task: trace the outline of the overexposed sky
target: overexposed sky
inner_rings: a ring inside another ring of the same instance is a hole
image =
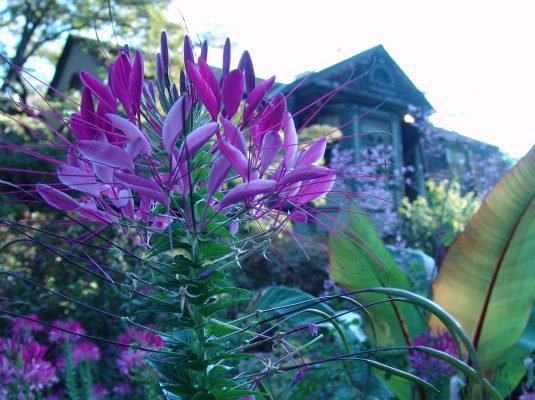
[[[533,1],[478,1],[352,0],[273,0],[269,1],[239,0],[174,0],[170,10],[174,18],[181,19],[178,10],[182,12],[192,36],[210,31],[217,37],[229,36],[233,44],[235,63],[244,48],[250,51],[257,75],[263,77],[275,75],[279,81],[288,82],[296,75],[306,71],[319,70],[381,43],[418,88],[425,93],[428,99],[437,111],[431,120],[437,125],[497,145],[513,156],[521,157],[535,142],[535,5]],[[211,50],[208,63],[214,64],[221,54]]]

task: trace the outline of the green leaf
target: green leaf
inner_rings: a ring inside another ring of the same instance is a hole
[[[200,259],[204,265],[208,265],[224,257],[230,256],[234,251],[227,245],[213,241],[201,241],[199,245],[199,255]]]
[[[274,308],[288,306],[283,308],[264,313],[263,317],[268,318],[274,315],[280,315],[284,313],[288,316],[297,311],[304,304],[293,306],[294,303],[308,302],[309,307],[323,312],[331,316],[335,313],[333,309],[325,303],[319,303],[315,297],[299,290],[283,286],[273,286],[264,290],[261,294],[258,300],[254,306],[254,310],[267,310]],[[318,317],[308,313],[300,313],[286,322],[290,326],[297,326],[312,323],[318,320]]]
[[[442,265],[437,279],[433,286],[434,292],[434,301],[441,305],[461,323],[473,341],[487,376],[491,377],[495,374],[505,352],[517,342],[525,329],[531,314],[535,291],[535,273],[533,253],[535,246],[535,146],[508,174],[503,177],[486,198],[481,208],[468,223],[464,232],[460,234],[451,247]],[[437,329],[440,325],[432,318],[431,325]]]
[[[530,353],[535,350],[535,303],[532,307],[530,317],[527,326],[522,335],[516,344],[518,346],[524,349]]]
[[[531,357],[531,352],[518,345],[516,345],[510,349],[501,357],[501,361],[498,367],[495,380],[496,384],[495,385],[497,390],[505,397],[509,395],[518,385],[527,372],[527,368],[524,364],[524,360]]]
[[[246,390],[234,390],[230,389],[226,390],[215,389],[210,392],[215,396],[217,400],[222,400],[237,399],[243,396],[252,396],[259,395],[259,393],[257,392]]]
[[[248,338],[252,338],[256,336],[253,332],[243,331],[239,328],[228,323],[214,319],[215,318],[210,318],[207,323],[208,336],[210,337],[213,336],[217,338],[239,332],[241,333],[239,334]],[[243,356],[250,357],[250,354],[238,354],[239,356]]]
[[[212,394],[211,394],[204,392],[199,392],[192,397],[191,400],[216,400],[216,397]]]
[[[387,249],[372,223],[366,216],[355,213],[344,213],[339,216],[339,221],[344,227],[342,234],[333,235],[329,236],[330,260],[330,278],[350,290],[359,290],[379,286],[387,286],[409,290],[413,289],[405,272],[400,269]],[[418,336],[426,327],[426,323],[417,310],[411,304],[397,304],[391,302],[367,307],[367,309],[373,318],[377,330],[378,346],[400,346],[407,345],[404,335],[404,329],[411,338]],[[383,296],[373,293],[364,293],[356,296],[361,303],[367,304],[386,299]]]
[[[414,383],[427,389],[435,392],[439,392],[435,387],[422,379],[412,374],[385,364],[378,362],[374,360],[358,358],[355,358],[355,360],[365,362],[374,367],[385,372],[399,377]]]
[[[248,298],[239,298],[235,299],[226,299],[222,300],[202,306],[200,308],[203,315],[208,317],[217,312],[231,307],[241,303],[248,300]]]

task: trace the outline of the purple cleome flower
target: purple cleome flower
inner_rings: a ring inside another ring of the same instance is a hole
[[[279,94],[270,99],[267,95],[275,81],[275,76],[256,86],[253,66],[249,54],[244,52],[237,69],[230,70],[230,45],[226,44],[222,74],[219,79],[206,62],[206,51],[195,61],[189,37],[185,41],[184,59],[186,70],[181,76],[180,92],[169,88],[167,39],[163,32],[158,65],[158,82],[145,84],[143,58],[138,52],[132,61],[128,51],[122,51],[110,66],[107,85],[83,71],[80,78],[84,84],[80,112],[72,116],[69,126],[76,139],[74,143],[68,142],[66,162],[58,162],[57,174],[62,186],[38,184],[37,191],[48,204],[58,209],[73,212],[87,221],[99,224],[110,224],[123,219],[144,224],[152,229],[162,229],[173,221],[178,221],[189,231],[201,231],[209,221],[206,214],[209,208],[228,216],[242,215],[248,220],[260,219],[280,229],[290,218],[296,222],[306,222],[308,213],[304,208],[305,204],[324,195],[332,189],[336,175],[330,168],[314,165],[324,157],[326,138],[300,146],[292,117],[286,106],[285,96]],[[205,211],[199,217],[186,199],[200,193],[205,201]],[[197,168],[211,168],[206,180],[195,181],[192,175]],[[64,192],[67,188],[79,193],[74,197]],[[157,103],[155,86],[160,94]],[[239,107],[244,98],[243,112]],[[149,235],[141,240],[146,244]],[[205,161],[197,161],[201,154]],[[226,187],[231,180],[234,187]]]
[[[436,382],[442,379],[447,379],[457,372],[456,368],[442,360],[429,354],[417,351],[409,353],[410,363],[415,374],[421,378],[429,382]],[[436,334],[426,331],[414,340],[413,344],[416,346],[427,346],[447,353],[453,356],[457,354],[455,343],[449,332],[446,331]]]
[[[10,385],[14,385],[17,387],[28,387],[31,392],[37,392],[52,384],[57,380],[56,375],[56,371],[51,362],[45,360],[46,346],[41,345],[28,336],[14,336],[9,338],[0,338],[0,386],[5,389]],[[0,397],[2,393],[0,389]]]
[[[158,349],[164,346],[164,341],[160,336],[144,331],[129,329],[119,337],[118,341],[122,343],[129,344],[135,343],[146,348],[154,349]],[[142,351],[127,348],[120,351],[119,357],[116,360],[116,365],[118,366],[120,373],[126,376],[129,376],[134,373],[139,367],[144,365],[145,361],[146,353]]]
[[[50,342],[56,342],[75,341],[79,339],[79,336],[63,331],[59,329],[51,329],[48,336]],[[85,330],[78,321],[62,321],[58,320],[53,322],[52,325],[66,330],[80,334],[85,334]]]
[[[101,354],[100,350],[97,345],[92,342],[80,340],[73,343],[71,351],[71,357],[73,366],[77,366],[79,364],[83,362],[98,362],[101,358]],[[61,356],[56,359],[56,365],[60,370],[64,369],[64,360]]]
[[[12,332],[15,334],[19,334],[27,332],[41,332],[44,328],[42,324],[23,318],[14,318],[12,322]],[[38,320],[38,316],[35,314],[30,314],[26,316],[35,320]]]

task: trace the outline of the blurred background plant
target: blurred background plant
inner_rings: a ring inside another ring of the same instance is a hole
[[[419,249],[432,256],[440,263],[447,249],[462,230],[468,221],[479,208],[482,203],[473,192],[462,193],[461,184],[457,181],[442,180],[438,184],[429,179],[426,183],[427,192],[425,196],[419,196],[411,202],[407,197],[403,198],[399,211],[402,218],[401,236],[404,240],[407,247]]]

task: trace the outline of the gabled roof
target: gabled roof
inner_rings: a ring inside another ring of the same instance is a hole
[[[97,59],[101,59],[103,65],[106,65],[106,60],[101,46],[103,46],[107,52],[111,49],[104,44],[100,44],[97,40],[74,35],[70,34],[67,39],[59,59],[57,63],[54,75],[49,87],[56,88],[64,72],[67,63],[73,50],[78,46],[82,48],[87,52],[94,56]]]
[[[455,143],[465,144],[471,147],[478,147],[492,152],[496,152],[500,151],[499,147],[467,136],[461,134],[457,132],[434,126],[429,126],[430,134],[433,139],[443,139],[448,142]]]
[[[299,92],[304,93],[310,93],[315,89],[331,90],[336,88],[350,80],[361,76],[339,92],[356,96],[362,99],[379,102],[406,109],[408,105],[416,106],[427,114],[434,111],[433,107],[388,53],[381,44],[304,78],[300,78],[290,84],[282,86],[279,90],[286,94],[295,89],[294,94],[299,96]]]

